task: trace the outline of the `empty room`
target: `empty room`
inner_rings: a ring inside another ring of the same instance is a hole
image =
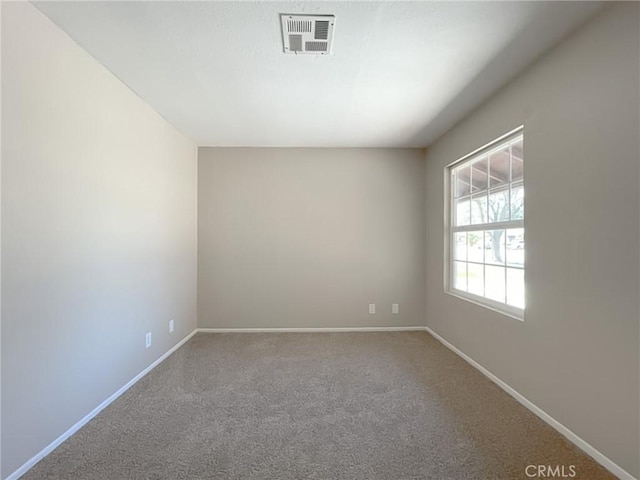
[[[640,3],[592,1],[1,1],[0,480],[516,480],[562,478],[591,480],[640,479]]]

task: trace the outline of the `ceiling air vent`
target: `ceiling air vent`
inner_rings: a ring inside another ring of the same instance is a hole
[[[335,20],[335,16],[331,15],[303,15],[281,14],[281,22],[284,47],[284,53],[291,54],[299,54],[322,55],[330,54]]]

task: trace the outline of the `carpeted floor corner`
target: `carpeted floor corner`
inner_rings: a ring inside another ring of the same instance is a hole
[[[527,479],[526,465],[575,465],[576,479],[598,480],[615,478],[569,442],[426,332],[398,332],[390,333],[338,333],[198,334],[30,471],[23,480],[115,480],[310,479],[397,480],[412,479],[451,480]]]

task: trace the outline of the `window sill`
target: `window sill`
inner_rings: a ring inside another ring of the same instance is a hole
[[[452,289],[450,290],[445,290],[444,293],[492,311],[514,319],[523,322],[524,320],[524,310],[516,307],[512,307],[505,304],[501,304],[497,302],[462,291]]]

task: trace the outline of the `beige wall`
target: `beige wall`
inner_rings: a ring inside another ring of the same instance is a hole
[[[632,3],[612,5],[428,149],[427,161],[427,322],[430,327],[633,475],[639,476],[639,256],[639,81],[639,4]],[[526,272],[527,306],[525,322],[520,322],[443,293],[443,178],[445,165],[523,123],[525,127],[526,237]]]
[[[199,216],[198,321],[200,327],[332,327],[421,325],[424,321],[425,204],[423,151],[412,149],[289,149],[267,148],[199,148]],[[400,303],[400,314],[391,315],[391,303]],[[377,303],[377,313],[371,316],[367,310],[370,303]]]
[[[196,327],[196,146],[167,123],[33,7],[27,3],[2,2],[2,443],[3,477],[12,472],[73,425]],[[153,347],[144,350],[144,333],[153,331]],[[176,320],[176,332],[168,334],[168,320]]]

